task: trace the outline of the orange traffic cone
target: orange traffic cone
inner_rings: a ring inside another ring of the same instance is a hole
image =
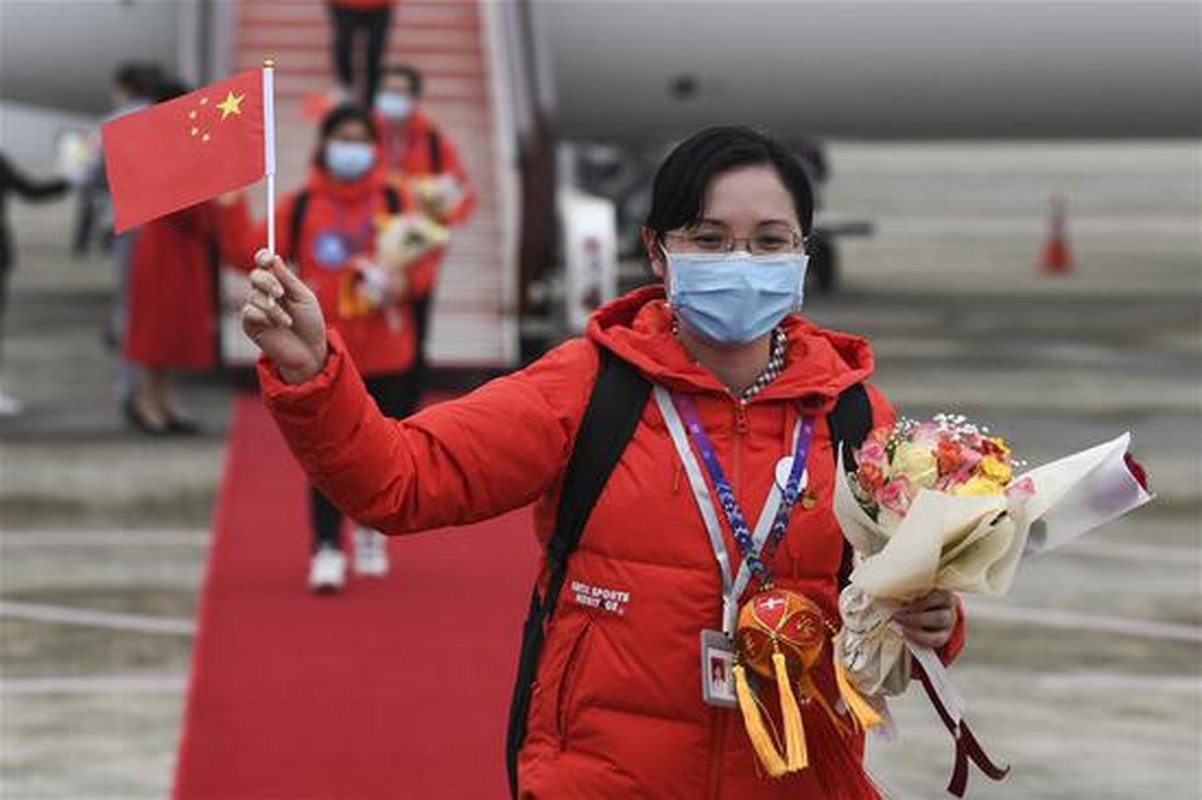
[[[1042,271],[1047,274],[1066,274],[1072,271],[1073,263],[1067,237],[1065,202],[1063,196],[1054,193],[1051,200],[1050,234],[1042,253],[1041,266]]]

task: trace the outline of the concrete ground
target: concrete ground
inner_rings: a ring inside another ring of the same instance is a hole
[[[1026,564],[1008,598],[971,603],[970,643],[952,675],[968,698],[974,728],[991,753],[1014,767],[1001,785],[974,778],[970,796],[981,798],[1194,798],[1202,796],[1202,373],[1202,167],[1197,143],[1070,143],[1046,144],[841,144],[829,151],[835,175],[826,200],[831,211],[875,220],[876,236],[844,244],[844,291],[807,300],[807,314],[825,325],[872,336],[879,359],[878,383],[910,417],[948,409],[971,415],[1007,435],[1033,465],[1131,430],[1160,497],[1154,504],[1084,542]],[[220,378],[191,378],[185,394],[205,424],[204,437],[151,441],[125,428],[112,401],[112,356],[100,339],[112,280],[103,258],[70,259],[64,243],[70,204],[12,209],[21,253],[5,345],[4,385],[30,402],[25,417],[0,422],[0,792],[3,798],[147,798],[167,795],[176,746],[197,594],[206,556],[208,516],[221,463],[228,391]],[[952,745],[919,691],[896,703],[901,741],[871,744],[872,771],[899,797],[940,797],[950,769]],[[1066,196],[1076,270],[1069,276],[1043,277],[1034,266],[1046,232],[1048,200],[1054,191]]]

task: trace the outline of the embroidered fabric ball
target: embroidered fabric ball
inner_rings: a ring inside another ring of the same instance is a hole
[[[826,638],[826,627],[823,613],[815,603],[799,593],[780,589],[773,589],[756,594],[740,610],[736,638],[740,660],[750,669],[763,678],[772,678],[774,674],[773,654],[779,650],[785,657],[791,674],[798,677],[816,664],[821,654]]]

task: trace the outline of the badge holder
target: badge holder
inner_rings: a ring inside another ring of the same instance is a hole
[[[702,630],[700,642],[702,689],[703,701],[710,706],[733,709],[738,708],[734,676],[735,656],[733,644],[730,638],[721,631],[711,630]]]

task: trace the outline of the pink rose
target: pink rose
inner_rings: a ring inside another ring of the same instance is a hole
[[[870,464],[878,468],[882,471],[886,469],[888,462],[888,458],[886,450],[883,444],[876,440],[868,439],[860,449],[857,458],[858,465]]]
[[[910,486],[909,479],[903,475],[894,478],[886,483],[877,495],[877,501],[880,506],[900,515],[904,515],[908,509],[911,501]]]

